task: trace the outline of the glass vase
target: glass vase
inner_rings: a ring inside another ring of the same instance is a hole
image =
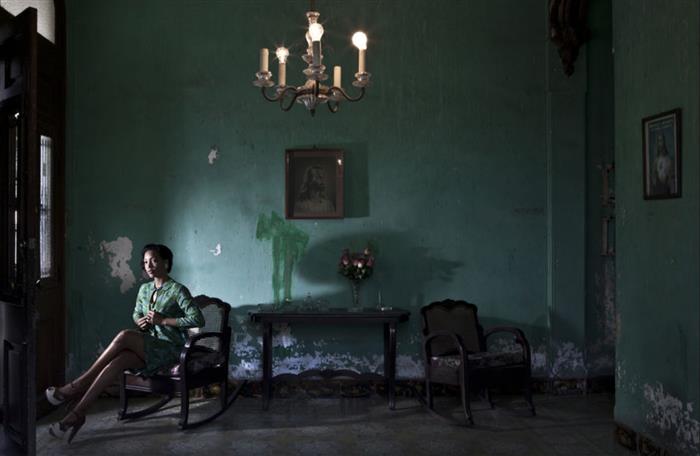
[[[352,305],[351,310],[354,311],[360,311],[361,309],[359,301],[359,288],[360,282],[355,280],[353,280],[352,282],[351,280],[352,294]]]

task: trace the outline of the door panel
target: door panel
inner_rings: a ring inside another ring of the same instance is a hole
[[[46,401],[37,401],[46,386],[63,383],[65,360],[65,308],[63,300],[64,176],[63,135],[64,113],[64,55],[56,46],[36,33],[37,14],[35,9],[29,8],[15,17],[0,8],[0,347],[0,421],[6,436],[20,447],[21,452],[33,454],[35,449],[35,424],[37,413],[46,410]],[[57,0],[57,17],[63,18],[64,3]],[[65,41],[60,31],[57,40],[63,50]],[[59,19],[61,30],[65,21]]]
[[[0,211],[9,224],[0,227],[0,255],[7,259],[0,270],[0,312],[2,316],[2,386],[3,428],[6,435],[26,453],[33,454],[35,449],[36,345],[36,291],[35,284],[39,277],[39,250],[38,246],[39,228],[39,149],[37,133],[37,53],[36,10],[29,8],[15,18],[0,9],[0,152],[4,166],[2,179],[11,190],[2,198]]]

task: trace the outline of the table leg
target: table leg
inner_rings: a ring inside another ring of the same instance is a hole
[[[384,323],[384,363],[385,383],[389,404],[389,408],[394,411],[395,407],[395,382],[396,360],[396,323]]]
[[[262,384],[263,410],[267,410],[269,408],[269,404],[271,397],[272,358],[272,323],[265,323],[263,326],[263,343],[262,352],[263,375]]]

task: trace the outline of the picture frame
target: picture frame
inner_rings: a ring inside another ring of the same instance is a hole
[[[643,195],[645,200],[677,198],[681,197],[681,108],[642,118],[643,150]]]
[[[287,219],[332,219],[344,217],[344,151],[337,149],[317,149],[286,149],[285,154],[285,213]]]

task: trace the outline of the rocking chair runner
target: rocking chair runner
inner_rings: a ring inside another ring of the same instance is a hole
[[[128,371],[124,372],[120,389],[120,410],[118,420],[138,418],[156,412],[174,397],[176,393],[180,393],[180,413],[179,428],[184,429],[200,425],[213,420],[225,411],[237,397],[245,382],[242,382],[229,399],[228,390],[228,370],[231,330],[228,322],[229,318],[230,306],[219,299],[201,295],[194,298],[194,302],[198,305],[205,317],[205,327],[189,331],[190,336],[181,353],[179,363],[168,370],[147,378],[143,378]],[[191,389],[207,386],[214,383],[220,384],[220,407],[214,414],[194,423],[188,422],[189,412],[189,393]],[[130,393],[135,391],[163,395],[157,403],[142,410],[127,412]]]
[[[461,300],[457,301],[448,299],[430,304],[421,308],[426,385],[426,401],[429,408],[434,411],[432,389],[432,383],[442,383],[460,386],[463,409],[469,425],[474,423],[470,406],[470,393],[473,388],[485,388],[490,405],[493,407],[490,387],[506,384],[514,384],[522,389],[532,414],[536,414],[532,400],[531,383],[531,357],[529,344],[523,332],[516,327],[497,327],[484,331],[478,320],[476,305]],[[498,332],[508,332],[514,335],[519,351],[488,351],[487,346],[487,339]]]

